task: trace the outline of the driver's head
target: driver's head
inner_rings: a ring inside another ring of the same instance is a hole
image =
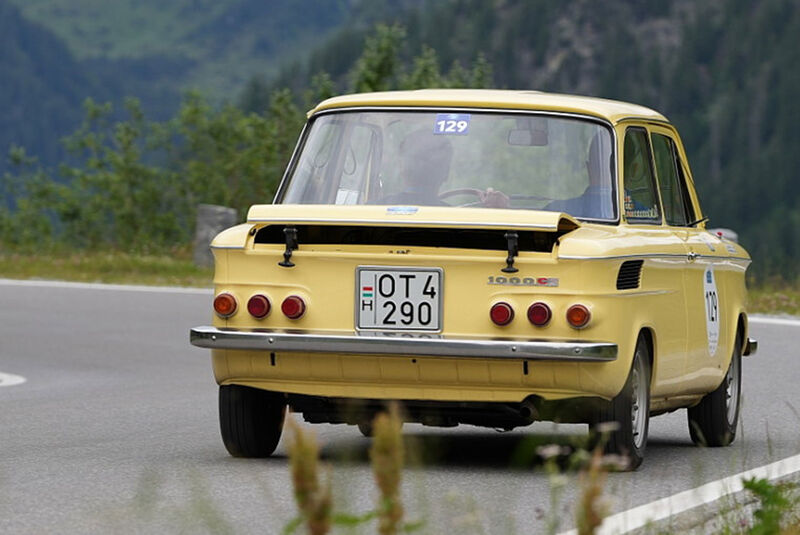
[[[434,134],[432,129],[420,129],[412,132],[405,137],[399,146],[402,164],[402,176],[408,186],[416,190],[420,190],[436,192],[448,177],[453,154],[453,148],[451,142],[443,135]]]

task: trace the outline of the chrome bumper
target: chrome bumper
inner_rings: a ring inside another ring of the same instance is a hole
[[[752,338],[748,338],[746,342],[745,347],[743,352],[743,356],[748,356],[753,355],[757,352],[758,344],[757,340]]]
[[[190,330],[190,343],[198,347],[217,349],[256,350],[275,352],[312,352],[369,355],[406,356],[423,356],[562,361],[578,362],[582,361],[599,362],[615,361],[619,349],[616,344],[587,342],[558,342],[477,338],[440,338],[406,337],[401,334],[391,335],[367,335],[313,332],[293,332],[264,330],[250,331],[226,330],[208,326],[201,326]]]

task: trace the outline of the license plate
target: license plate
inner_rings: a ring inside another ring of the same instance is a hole
[[[367,329],[391,331],[441,331],[441,293],[442,270],[438,268],[417,268],[358,267],[356,275],[356,325],[358,329]]]

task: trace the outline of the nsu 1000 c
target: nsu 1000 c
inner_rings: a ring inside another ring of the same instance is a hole
[[[393,401],[400,402],[405,421],[442,426],[465,424],[509,429],[539,420],[588,423],[593,430],[602,422],[615,422],[604,443],[608,452],[624,455],[630,470],[642,463],[651,416],[686,407],[691,438],[697,444],[723,446],[734,440],[740,404],[742,356],[755,352],[756,342],[748,337],[745,273],[751,258],[741,246],[707,231],[680,136],[663,115],[641,106],[602,99],[524,91],[464,90],[424,90],[349,95],[326,100],[313,109],[272,204],[253,205],[245,223],[223,231],[212,242],[216,268],[213,325],[191,329],[192,344],[211,349],[219,396],[222,438],[232,456],[270,456],[279,441],[287,407],[312,423],[352,423],[369,435],[373,416]]]

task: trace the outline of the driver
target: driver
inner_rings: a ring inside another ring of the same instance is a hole
[[[420,129],[412,132],[405,137],[399,146],[400,160],[400,175],[403,184],[401,191],[388,195],[381,201],[386,204],[445,205],[438,197],[440,187],[448,179],[453,153],[452,143],[444,136],[434,134],[430,129]]]
[[[545,209],[551,211],[561,211],[579,217],[598,219],[613,219],[612,195],[610,161],[610,143],[607,135],[598,133],[593,138],[590,144],[586,162],[585,162],[589,181],[589,185],[579,197],[554,201],[548,204]]]

